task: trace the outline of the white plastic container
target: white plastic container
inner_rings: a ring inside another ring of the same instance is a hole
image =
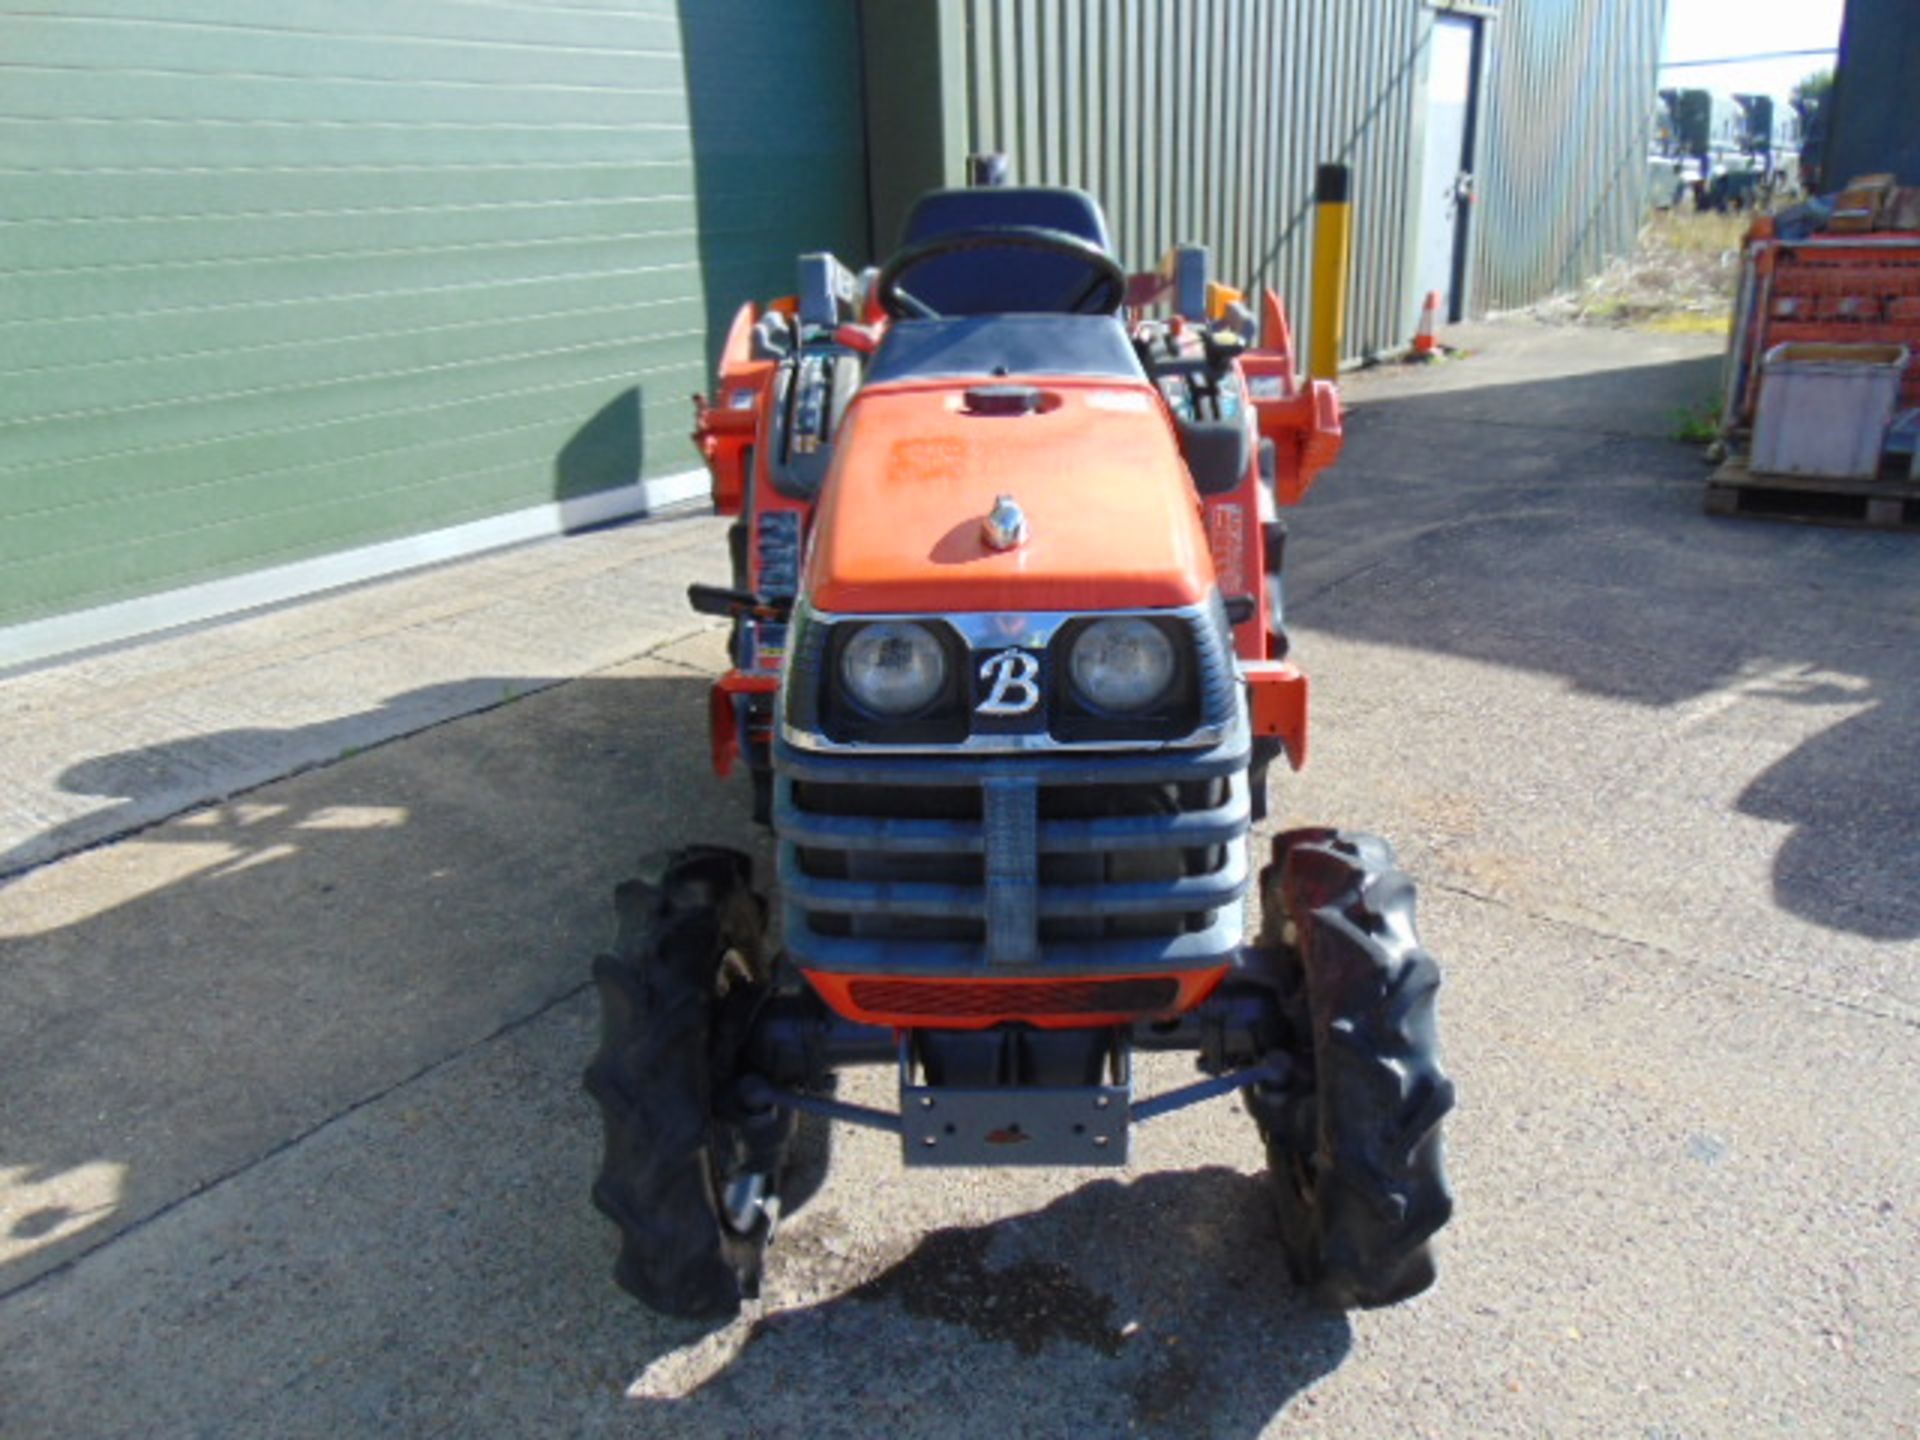
[[[1897,402],[1909,352],[1903,345],[1885,344],[1787,343],[1774,346],[1764,354],[1750,465],[1752,472],[1868,480],[1878,475],[1882,448]]]

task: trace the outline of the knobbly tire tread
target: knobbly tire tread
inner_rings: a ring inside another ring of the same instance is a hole
[[[1311,1037],[1312,1135],[1311,1194],[1302,1200],[1293,1179],[1299,1143],[1258,1106],[1290,1269],[1320,1302],[1340,1309],[1384,1307],[1430,1287],[1435,1273],[1429,1241],[1451,1216],[1453,1202],[1444,1169],[1440,1124],[1454,1102],[1454,1087],[1440,1068],[1434,1025],[1439,968],[1416,938],[1414,888],[1383,839],[1333,830],[1299,830],[1275,837],[1272,863],[1262,870],[1263,944],[1285,946],[1295,958],[1297,992],[1285,998]],[[1284,930],[1289,919],[1296,931],[1290,946]]]
[[[648,877],[623,883],[614,894],[619,927],[614,948],[593,963],[602,1019],[599,1047],[584,1073],[584,1087],[600,1106],[604,1133],[603,1163],[591,1190],[593,1202],[618,1228],[621,1244],[614,1271],[616,1282],[654,1310],[676,1317],[720,1322],[736,1314],[742,1299],[756,1296],[768,1227],[763,1221],[751,1235],[739,1235],[719,1219],[709,1149],[726,1135],[726,1119],[716,1115],[716,1087],[725,1084],[731,1057],[714,1055],[716,1033],[737,1030],[716,994],[722,959],[730,947],[744,955],[757,980],[765,981],[764,906],[751,890],[751,863],[747,856],[714,847],[694,847],[660,859]]]

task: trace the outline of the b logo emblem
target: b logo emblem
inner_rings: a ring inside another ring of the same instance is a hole
[[[1040,689],[1036,681],[1040,666],[1036,656],[1020,649],[1008,649],[989,656],[981,665],[980,678],[991,685],[989,695],[975,707],[979,714],[997,716],[1022,715],[1032,711],[1040,701]]]

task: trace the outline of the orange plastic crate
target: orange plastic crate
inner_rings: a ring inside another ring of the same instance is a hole
[[[1757,359],[1780,343],[1898,343],[1913,352],[1901,389],[1901,406],[1920,406],[1920,232],[1876,232],[1851,245],[1831,234],[1813,242],[1757,240],[1749,253],[1759,270],[1759,283],[1754,287],[1749,329],[1743,340],[1735,419],[1750,424],[1758,391]]]

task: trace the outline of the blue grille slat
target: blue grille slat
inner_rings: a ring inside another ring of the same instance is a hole
[[[889,754],[877,749],[842,755],[802,751],[777,738],[778,770],[787,777],[808,781],[885,786],[946,786],[982,783],[987,777],[1032,779],[1044,785],[1096,786],[1205,780],[1244,772],[1249,761],[1247,733],[1237,725],[1221,743],[1210,748],[1183,751],[1162,748],[1141,752],[1061,749],[1003,754],[938,755],[910,753]]]
[[[982,826],[975,822],[889,817],[877,818],[823,815],[801,810],[784,799],[779,802],[775,823],[780,836],[802,846],[856,850],[884,850],[915,853],[979,854],[986,850],[986,837]]]
[[[1039,959],[1028,966],[984,967],[981,946],[963,942],[822,935],[790,911],[785,935],[788,948],[808,967],[837,972],[859,972],[909,976],[954,977],[971,973],[1000,978],[1195,968],[1230,959],[1243,941],[1244,915],[1238,905],[1223,908],[1214,924],[1206,929],[1169,937],[1136,937],[1050,942],[1044,946]]]
[[[1245,775],[1232,775],[1227,802],[1215,809],[1186,811],[1175,814],[1071,820],[1042,820],[1038,844],[1042,853],[1068,853],[1178,847],[1205,847],[1231,844],[1245,835],[1251,819]]]
[[[1244,846],[1230,847],[1225,865],[1211,874],[1161,881],[1113,882],[1079,885],[1046,885],[1040,893],[1040,914],[1049,917],[1092,916],[1214,910],[1234,903],[1246,892],[1248,865]]]
[[[1189,811],[1174,815],[1040,821],[1036,846],[1041,853],[1071,853],[1180,846],[1200,847],[1230,844],[1246,832],[1250,818],[1244,778],[1236,775],[1228,802],[1216,809]],[[781,835],[802,846],[923,853],[982,853],[987,846],[983,827],[977,822],[891,817],[872,818],[817,814],[794,806],[784,798],[780,800],[774,824]]]
[[[1232,903],[1245,893],[1248,867],[1243,849],[1214,874],[1161,881],[1031,886],[990,879],[986,887],[919,881],[844,880],[789,875],[785,894],[815,910],[840,914],[880,914],[985,918],[991,925],[996,916],[994,896],[1016,895],[1024,888],[1030,899],[1013,899],[1016,908],[1000,912],[1004,923],[1020,926],[1022,914],[1055,917],[1115,915],[1215,909]],[[1019,963],[1031,957],[1029,947],[1019,947],[1016,930],[1008,963]]]
[[[806,875],[793,854],[793,846],[784,842],[779,850],[785,898],[820,912],[853,915],[893,915],[985,919],[987,912],[986,892],[982,886],[933,882],[859,879],[828,879]]]

